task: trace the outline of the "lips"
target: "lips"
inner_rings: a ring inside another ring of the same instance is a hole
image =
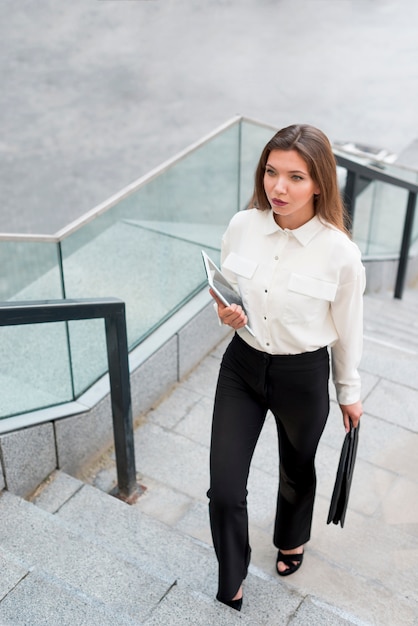
[[[281,207],[286,206],[288,203],[278,199],[274,199],[273,197],[272,202],[272,204],[276,206]]]

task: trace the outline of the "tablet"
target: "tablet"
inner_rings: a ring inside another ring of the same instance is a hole
[[[220,299],[226,306],[230,306],[232,304],[238,304],[244,309],[242,299],[209,256],[202,250],[202,255],[207,276],[208,284]],[[252,336],[256,336],[247,324],[245,327]]]

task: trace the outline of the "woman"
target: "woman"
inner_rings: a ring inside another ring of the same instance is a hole
[[[329,413],[328,381],[330,370],[328,347],[330,347],[333,378],[346,432],[352,424],[356,427],[362,414],[358,368],[362,349],[362,297],[365,285],[365,275],[358,248],[349,238],[344,223],[345,217],[337,182],[335,159],[328,139],[320,130],[308,125],[293,125],[279,131],[265,146],[256,169],[253,208],[236,214],[232,219],[222,240],[222,271],[241,294],[245,310],[236,304],[227,307],[211,292],[216,301],[220,320],[236,331],[223,357],[215,396],[210,461],[211,481],[208,493],[212,535],[219,566],[218,600],[238,610],[242,604],[242,581],[246,578],[250,557],[246,495],[246,488],[251,459],[268,410],[273,413],[278,430],[280,475],[273,543],[278,549],[276,568],[280,577],[294,573],[302,564],[304,546],[310,538],[316,483],[314,461],[317,447]],[[244,327],[247,323],[254,332],[254,338]]]

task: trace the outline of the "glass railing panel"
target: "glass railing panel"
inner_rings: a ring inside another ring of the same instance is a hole
[[[335,155],[340,156],[360,165],[369,166],[402,181],[418,183],[418,174],[417,170],[408,167],[404,165],[399,164],[391,158],[387,161],[383,159],[374,158],[373,156],[360,155],[347,151],[342,150],[334,145],[333,150]],[[389,155],[392,157],[396,155]]]
[[[59,265],[58,244],[46,241],[32,241],[24,240],[0,240],[0,265],[1,269],[0,284],[0,300],[51,299],[62,297],[61,275]]]
[[[232,126],[191,152],[136,192],[123,200],[113,210],[114,219],[141,221],[139,225],[166,231],[171,235],[193,241],[216,243],[212,235],[217,236],[216,226],[224,227],[238,208],[239,152],[240,126],[238,122]]]
[[[251,200],[254,188],[254,178],[256,167],[262,151],[267,142],[272,138],[275,133],[275,129],[244,120],[241,123],[241,146],[240,189],[240,209],[247,208]]]
[[[377,165],[382,171],[386,167],[385,163],[377,160],[369,156],[363,156],[356,154],[351,153],[340,149],[334,145],[333,148],[334,155],[344,157],[342,158],[348,159],[353,162],[361,165],[368,166],[372,165],[373,166]]]
[[[6,417],[63,403],[73,399],[66,327],[65,323],[48,323],[20,326],[0,327],[0,386],[1,390],[0,405],[0,418]]]
[[[72,388],[67,337],[65,323],[55,324],[31,325],[0,327],[0,418],[66,402],[72,399]],[[33,241],[23,240],[0,240],[0,261],[2,269],[0,281],[0,300],[5,301],[15,301],[60,299],[63,295],[59,262],[58,244],[46,241]]]
[[[352,225],[352,238],[359,247],[363,255],[367,255],[369,250],[369,242],[370,230],[372,222],[372,217],[374,209],[375,193],[375,181],[371,181],[367,183],[364,181],[362,186],[364,187],[357,197],[355,205],[354,218]]]
[[[61,244],[66,298],[113,296],[125,300],[129,348],[131,349],[152,332],[202,288],[204,281],[203,265],[200,252],[203,247],[214,256],[219,249],[221,237],[230,218],[238,209],[238,183],[239,125],[238,123],[199,148],[123,199],[105,213],[69,236]],[[96,321],[70,325],[70,340],[72,359],[74,366],[74,385],[76,397],[107,370],[106,349],[100,338],[104,336],[101,325]]]
[[[89,320],[80,320],[68,322],[68,339],[71,352],[72,374],[74,397],[78,397],[107,372],[108,366],[105,328],[104,319],[93,319]],[[95,293],[90,297],[96,297]]]
[[[339,149],[334,146],[334,154],[347,158],[354,162],[362,165],[369,166],[397,179],[401,181],[418,184],[418,171],[396,162],[387,162],[383,160],[377,160],[369,157],[352,154]],[[386,234],[381,246],[377,244],[375,234],[373,234],[373,241],[366,245],[364,242],[364,233],[361,233],[361,239],[362,245],[368,249],[372,255],[372,250],[377,250],[382,246],[384,250],[388,248],[388,238]],[[398,248],[394,248],[394,239],[399,236],[399,228],[394,232],[389,234],[389,239],[393,240],[389,246],[391,254],[399,252],[400,244]],[[417,242],[418,238],[418,219],[415,219],[412,235],[412,243]],[[399,194],[393,191],[396,197],[395,204],[397,205],[400,199],[405,195],[401,190]],[[385,196],[389,199],[390,193],[385,192]],[[379,222],[386,223],[383,216]],[[383,206],[383,210],[386,214],[387,207]],[[363,229],[364,231],[364,224],[362,224]],[[361,225],[357,224],[358,228]],[[396,222],[398,220],[396,215]]]
[[[0,241],[0,260],[3,269],[0,281],[0,298],[16,300],[114,296],[126,301],[129,348],[136,346],[204,286],[205,278],[200,251],[203,247],[218,264],[221,237],[232,215],[247,206],[253,191],[255,169],[262,149],[275,132],[273,127],[244,120],[234,124],[168,166],[119,200],[61,241],[60,246],[48,242]],[[4,397],[0,411],[0,417],[68,401],[81,394],[108,370],[103,319],[62,324],[0,329],[2,367],[0,374],[3,389],[10,386],[12,399]],[[384,256],[399,253],[408,192],[387,184],[373,182],[365,185],[357,199],[353,235],[365,255]],[[416,181],[416,172],[390,164],[374,164],[389,174],[401,176],[403,180]],[[10,362],[8,354],[18,339],[23,348],[23,359],[16,353]],[[347,171],[339,166],[337,170],[341,189],[345,184]],[[63,261],[64,288],[61,284],[60,257]],[[414,237],[418,236],[418,218],[414,227]],[[39,352],[46,355],[44,364],[39,359]],[[366,160],[358,157],[357,162],[365,164]]]
[[[358,244],[364,255],[378,257],[393,256],[399,254],[402,238],[408,193],[405,189],[377,181],[373,181],[357,196],[355,211],[355,217],[353,227],[353,238]]]
[[[388,174],[400,180],[417,184],[418,182],[418,172],[405,166],[400,166],[395,163],[391,164],[385,163],[379,163],[374,166],[376,166],[383,171]]]
[[[373,256],[386,255],[398,255],[400,251],[408,197],[408,191],[393,185],[376,181],[375,186],[375,198],[371,218],[369,239],[368,246],[368,254]]]
[[[200,252],[202,248],[212,250],[204,241],[197,243],[176,237],[163,231],[157,231],[138,224],[117,221],[113,226],[69,257],[65,257],[64,264],[66,293],[68,298],[113,296],[122,299],[126,304],[126,310],[129,350],[135,346],[200,290],[204,282],[203,265]],[[76,396],[80,394],[107,370],[107,361],[102,320],[93,320],[70,325],[70,342],[74,373],[74,386]],[[94,271],[84,272],[85,267],[94,268]]]
[[[392,175],[403,179],[404,180],[418,184],[418,172],[405,167],[396,166],[395,164],[388,168],[388,173]],[[416,245],[418,241],[418,201],[416,202],[415,217],[412,233],[411,239],[411,243]]]

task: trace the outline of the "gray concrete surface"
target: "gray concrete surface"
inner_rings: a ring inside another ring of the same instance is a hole
[[[54,435],[54,427],[52,423],[48,423],[6,434],[1,437],[0,444],[0,451],[3,473],[7,489],[19,495],[24,496],[34,491],[39,484],[57,467],[57,453]]]
[[[0,6],[1,135],[0,140],[0,232],[53,233],[238,113],[281,127],[294,121],[310,122],[324,129],[332,139],[358,141],[400,152],[416,138],[418,129],[418,39],[416,35],[418,4],[413,0],[280,0],[214,0],[208,4],[191,0],[75,0],[71,2],[4,0]]]

